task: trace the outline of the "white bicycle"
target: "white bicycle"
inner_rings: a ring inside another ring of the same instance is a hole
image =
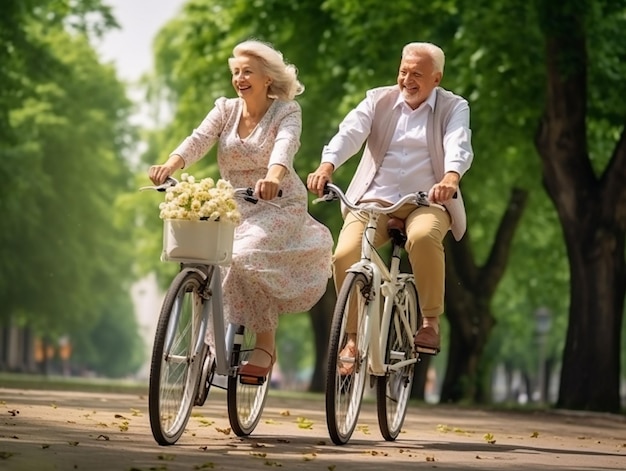
[[[180,263],[180,270],[171,283],[164,298],[156,330],[151,362],[149,386],[149,415],[152,434],[159,445],[174,445],[185,431],[193,406],[203,406],[212,385],[224,388],[214,381],[215,375],[227,376],[227,411],[232,430],[238,436],[246,436],[252,433],[259,421],[266,401],[270,377],[260,385],[243,384],[238,379],[237,373],[241,363],[247,359],[255,344],[255,334],[242,325],[226,323],[223,316],[222,289],[219,262],[212,264],[189,261]],[[276,204],[256,198],[252,188],[235,190],[235,196],[250,203]],[[179,182],[170,177],[163,185],[147,188],[163,191]],[[211,345],[206,343],[207,331],[212,339]]]
[[[380,215],[392,213],[404,205],[431,206],[424,192],[407,195],[391,207],[383,207],[375,203],[355,204],[348,200],[342,190],[332,183],[327,183],[325,195],[313,202],[341,200],[349,209],[360,213],[367,221],[362,240],[360,260],[351,266],[337,297],[331,328],[329,345],[326,388],[326,415],[328,431],[334,443],[340,445],[348,442],[355,429],[360,411],[366,379],[369,374],[372,387],[376,384],[377,411],[379,427],[385,440],[392,441],[396,439],[403,425],[413,382],[415,365],[419,359],[419,354],[414,347],[414,335],[421,324],[421,316],[413,274],[400,273],[400,258],[406,240],[403,221],[391,218],[387,228],[392,242],[392,254],[389,264],[385,263],[373,245],[374,238]],[[347,322],[349,306],[358,317],[354,357],[340,356],[348,341]],[[421,353],[436,354],[429,351]]]

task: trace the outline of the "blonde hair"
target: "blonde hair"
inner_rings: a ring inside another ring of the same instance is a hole
[[[445,62],[445,54],[441,48],[431,43],[425,42],[413,42],[405,45],[402,51],[402,58],[412,55],[426,54],[432,59],[435,73],[439,72],[439,73],[443,74]]]
[[[247,40],[235,46],[233,50],[233,57],[229,58],[229,66],[234,59],[241,56],[253,57],[259,60],[263,69],[263,73],[271,78],[271,82],[268,88],[268,96],[277,98],[283,100],[292,100],[296,96],[301,94],[305,88],[303,84],[298,80],[297,76],[298,72],[295,66],[284,61],[282,53],[273,48],[270,44],[255,40]]]

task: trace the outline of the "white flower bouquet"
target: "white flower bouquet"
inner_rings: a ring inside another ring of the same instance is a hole
[[[219,265],[227,264],[231,261],[235,226],[241,222],[241,217],[235,197],[234,189],[229,182],[219,179],[216,184],[212,178],[206,178],[199,181],[185,172],[177,185],[167,188],[164,202],[159,205],[160,216],[164,221],[162,260],[189,263],[199,263]]]
[[[165,220],[169,219],[184,220],[203,220],[229,222],[236,225],[240,224],[241,216],[234,195],[234,189],[228,181],[219,179],[216,184],[212,178],[205,178],[198,181],[191,175],[184,173],[181,177],[181,181],[175,186],[167,188],[164,202],[159,205],[160,217]]]

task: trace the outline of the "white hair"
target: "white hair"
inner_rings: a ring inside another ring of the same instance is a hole
[[[426,54],[432,59],[435,73],[439,72],[443,74],[445,62],[445,54],[441,48],[431,43],[425,42],[413,42],[405,45],[402,51],[402,58],[412,55]]]
[[[275,97],[282,100],[291,100],[304,91],[304,86],[297,78],[298,71],[294,65],[286,63],[283,58],[283,54],[267,43],[256,40],[247,40],[235,46],[233,50],[233,57],[229,58],[229,64],[231,64],[234,58],[242,56],[253,57],[259,60],[264,73],[272,79],[268,89],[268,96]]]

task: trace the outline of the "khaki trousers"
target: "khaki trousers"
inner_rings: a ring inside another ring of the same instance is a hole
[[[444,309],[445,269],[445,258],[443,240],[451,225],[451,220],[448,212],[437,207],[427,207],[411,205],[406,205],[390,215],[380,215],[374,242],[376,249],[390,240],[387,231],[387,222],[391,216],[405,220],[405,226],[407,237],[406,249],[416,282],[421,312],[424,317],[433,317],[442,314]],[[361,242],[367,219],[357,213],[349,212],[345,219],[333,257],[333,264],[335,288],[338,293],[346,277],[346,272],[352,264],[360,260]],[[356,333],[356,316],[348,315],[347,333]]]

